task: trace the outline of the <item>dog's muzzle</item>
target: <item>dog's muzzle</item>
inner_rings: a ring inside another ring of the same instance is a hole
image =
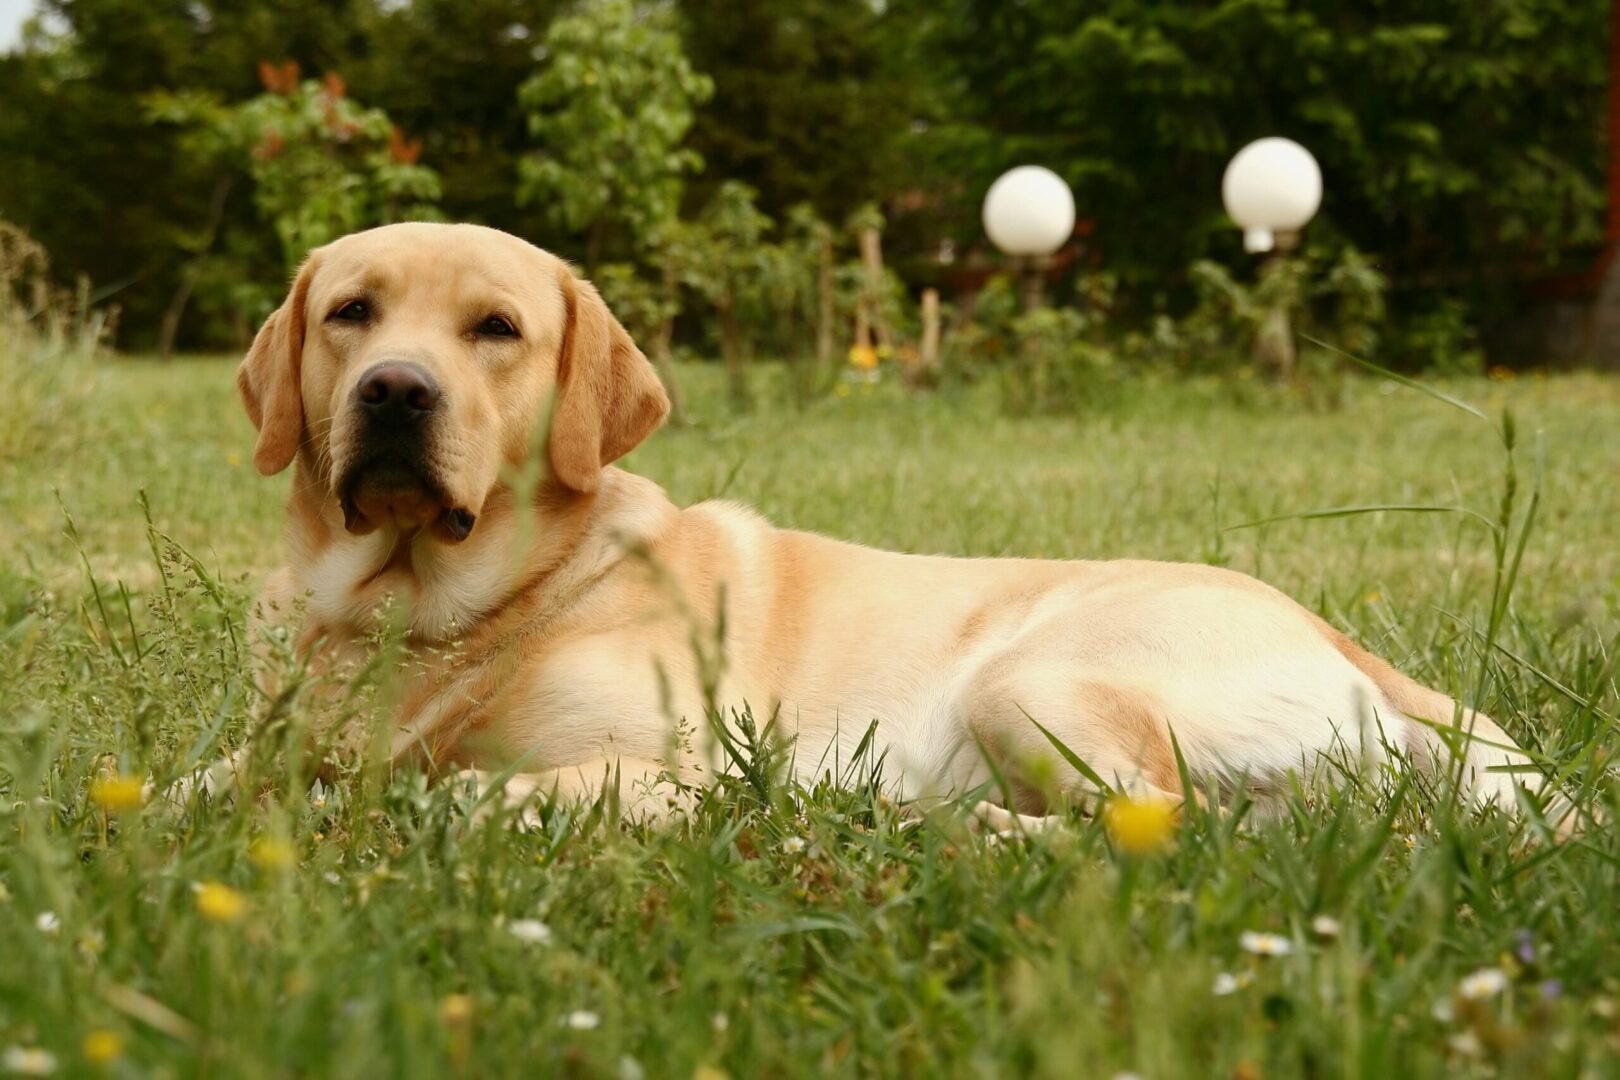
[[[361,418],[354,464],[336,484],[347,532],[361,536],[391,522],[403,529],[429,528],[436,537],[453,543],[467,539],[476,523],[475,514],[452,503],[430,463],[429,444],[441,411],[442,395],[437,383],[423,367],[409,362],[387,361],[368,368],[356,386],[353,406]]]

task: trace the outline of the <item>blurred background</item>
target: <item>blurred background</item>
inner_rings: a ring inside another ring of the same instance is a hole
[[[58,309],[100,312],[95,332],[122,351],[163,354],[241,350],[308,248],[355,229],[401,219],[475,221],[511,231],[580,263],[665,372],[681,357],[725,361],[733,400],[748,402],[753,359],[789,360],[794,393],[808,397],[884,371],[918,385],[992,370],[1012,357],[1035,370],[1008,399],[1013,410],[1036,412],[1072,402],[1117,369],[1220,374],[1285,363],[1263,344],[1268,315],[1287,310],[1299,335],[1298,373],[1326,360],[1319,340],[1395,368],[1457,373],[1575,363],[1614,367],[1620,335],[1620,293],[1610,298],[1616,179],[1610,0],[769,0],[580,0],[0,0],[0,258],[15,296],[58,296]],[[1322,206],[1292,251],[1257,259],[1221,206],[1221,175],[1237,149],[1261,136],[1285,136],[1308,148],[1322,168]],[[1074,191],[1075,223],[1051,256],[1012,261],[987,241],[980,210],[992,181],[1022,163],[1049,167]]]

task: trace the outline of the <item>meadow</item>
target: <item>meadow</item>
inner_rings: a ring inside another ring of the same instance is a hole
[[[372,769],[313,787],[293,763],[262,798],[173,809],[138,792],[244,741],[255,708],[241,616],[260,578],[276,564],[285,478],[258,478],[227,359],[48,361],[0,344],[0,704],[0,1068],[74,1075],[737,1077],[835,1075],[1233,1076],[1614,1075],[1620,1062],[1620,845],[1602,820],[1559,842],[1532,808],[1518,818],[1466,813],[1440,790],[1388,781],[1332,795],[1298,792],[1277,821],[1187,808],[1166,839],[1141,844],[1085,815],[1038,837],[976,835],[949,811],[918,820],[884,798],[880,781],[793,791],[771,782],[732,783],[676,829],[620,828],[596,809],[556,807],[529,833],[469,816],[466,794]],[[1219,563],[1263,576],[1417,677],[1482,706],[1536,753],[1588,817],[1614,813],[1615,676],[1620,636],[1620,382],[1585,375],[1445,381],[1438,389],[1480,408],[1483,418],[1406,385],[1349,375],[1340,408],[1316,412],[1266,388],[1136,378],[1097,410],[1068,418],[1008,419],[988,385],[915,396],[891,385],[857,386],[800,410],[772,391],[752,414],[729,413],[716,365],[682,370],[695,423],[660,433],[626,462],[685,502],[720,496],[752,504],[776,522],[887,547],[975,556],[1146,557]],[[1450,506],[1310,517],[1306,510]]]

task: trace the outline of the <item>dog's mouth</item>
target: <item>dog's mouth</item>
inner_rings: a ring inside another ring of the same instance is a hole
[[[476,515],[466,508],[457,506],[424,468],[392,455],[375,458],[353,469],[337,486],[346,531],[355,536],[366,535],[389,523],[409,532],[425,528],[438,539],[452,543],[464,541],[471,533],[476,522]]]

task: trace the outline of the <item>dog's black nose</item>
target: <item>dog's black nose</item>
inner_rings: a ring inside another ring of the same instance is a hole
[[[428,372],[414,363],[393,361],[377,364],[363,374],[357,388],[358,402],[367,414],[377,420],[422,420],[435,409],[440,399],[439,387]]]

